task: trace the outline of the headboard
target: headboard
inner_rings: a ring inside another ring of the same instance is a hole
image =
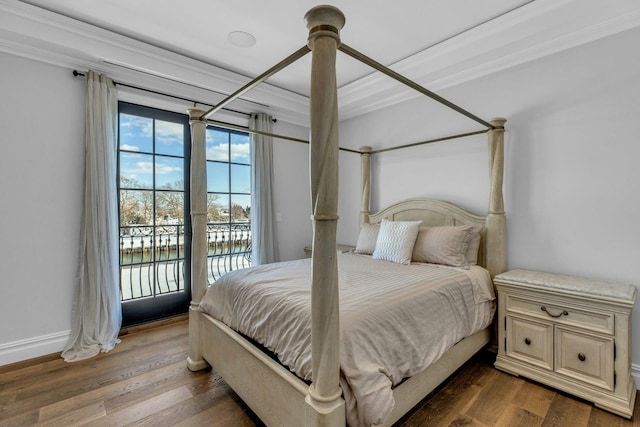
[[[370,160],[371,155],[385,150],[374,151],[370,146],[360,146],[361,160],[361,208],[359,216],[360,224],[371,222],[378,222],[384,218],[400,220],[405,219],[421,219],[425,226],[465,224],[479,225],[483,227],[481,232],[482,236],[477,262],[488,270],[492,278],[506,270],[507,263],[506,256],[506,219],[502,189],[503,183],[504,161],[504,126],[506,119],[498,117],[491,120],[492,127],[488,132],[488,145],[490,182],[488,212],[487,216],[479,216],[446,202],[429,199],[410,199],[391,206],[375,214],[369,214],[370,198],[371,166]],[[410,144],[399,148],[414,146]]]
[[[423,226],[477,225],[482,227],[481,232],[481,240],[478,257],[478,264],[486,268],[487,266],[487,256],[489,252],[487,248],[487,217],[476,215],[448,202],[432,199],[420,198],[422,199],[408,199],[392,205],[379,212],[369,215],[369,223],[378,223],[383,219],[399,221],[417,220],[421,220]]]

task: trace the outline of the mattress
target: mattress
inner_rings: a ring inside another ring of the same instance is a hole
[[[373,259],[369,256],[348,253],[338,255],[338,271],[340,307],[340,381],[347,410],[347,423],[352,426],[368,426],[383,422],[392,411],[394,404],[392,388],[407,378],[425,369],[460,340],[490,325],[495,311],[495,297],[489,274],[483,267],[473,266],[467,270],[431,264],[416,263],[404,265]],[[258,266],[228,273],[209,287],[200,305],[201,310],[261,344],[276,355],[280,362],[301,378],[308,381],[312,378],[311,347],[311,259],[304,259]]]

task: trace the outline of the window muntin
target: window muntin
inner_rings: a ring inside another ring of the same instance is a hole
[[[186,166],[185,155],[185,141],[188,135],[188,124],[186,116],[140,106],[123,107],[129,112],[123,112],[122,102],[119,117],[119,189],[121,299],[127,301],[186,291],[184,270],[186,250],[185,227],[186,212],[185,187]]]
[[[225,272],[250,266],[251,262],[251,229],[250,142],[248,134],[209,126],[206,131],[207,187],[207,213],[209,252],[209,280],[213,281]]]
[[[119,161],[120,257],[121,285],[123,304],[123,324],[132,324],[186,311],[190,299],[189,266],[190,239],[186,232],[190,231],[189,190],[188,174],[190,141],[188,116],[121,102],[119,120]],[[210,282],[227,272],[249,266],[251,249],[250,139],[247,133],[209,127],[206,133],[208,188],[208,214],[207,237],[209,244],[208,266]]]

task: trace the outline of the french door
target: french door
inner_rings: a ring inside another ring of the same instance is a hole
[[[120,284],[124,326],[141,323],[187,312],[191,297],[190,286],[190,252],[191,228],[189,210],[190,129],[187,115],[152,108],[128,103],[119,102],[118,184],[120,231]]]

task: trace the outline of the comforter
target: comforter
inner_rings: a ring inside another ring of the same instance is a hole
[[[382,423],[394,408],[392,388],[403,380],[423,370],[459,341],[491,324],[495,308],[493,288],[488,272],[481,267],[473,266],[467,270],[431,264],[402,265],[354,254],[340,254],[338,258],[340,311],[340,381],[347,410],[347,423],[352,426],[367,426]],[[264,265],[230,272],[210,286],[199,307],[202,311],[220,320],[235,330],[255,340],[275,354],[282,364],[305,380],[311,380],[311,259],[305,259]]]

